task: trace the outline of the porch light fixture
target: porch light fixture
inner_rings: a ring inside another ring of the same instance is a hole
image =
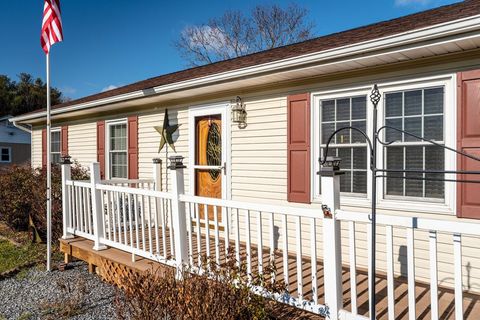
[[[237,123],[239,128],[242,129],[246,127],[247,125],[246,121],[247,113],[244,105],[241,98],[238,95],[236,98],[235,104],[233,104],[232,109],[232,121],[233,123]]]

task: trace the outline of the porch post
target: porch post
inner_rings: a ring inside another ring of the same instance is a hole
[[[174,240],[175,252],[175,257],[178,267],[181,268],[188,263],[187,230],[185,204],[179,198],[180,195],[184,194],[184,173],[183,156],[169,156],[170,163],[169,168],[172,174],[172,179],[171,183],[172,187],[172,216]]]
[[[101,202],[101,190],[96,189],[96,185],[101,182],[100,167],[100,162],[93,162],[90,167],[91,181],[91,199],[93,220],[94,236],[94,245],[93,249],[97,251],[107,249],[107,247],[101,243],[100,239],[104,237],[104,228],[102,216],[103,214],[103,206]]]
[[[153,158],[153,170],[154,190],[156,191],[162,191],[162,160],[159,158]]]
[[[341,252],[341,235],[340,222],[336,220],[335,213],[340,206],[340,173],[339,168],[327,164],[327,168],[322,168],[321,174],[322,209],[324,214],[323,225],[323,239],[324,261],[324,280],[325,304],[329,309],[330,319],[337,320],[339,316],[339,312],[343,306],[342,295],[342,275]]]
[[[66,181],[71,179],[71,164],[69,156],[63,156],[62,159],[61,169],[62,185],[62,203],[63,225],[63,232],[62,239],[70,239],[74,237],[73,235],[69,233],[67,229],[70,225],[70,216],[71,212],[69,211],[70,205],[70,197],[68,193],[67,188]]]

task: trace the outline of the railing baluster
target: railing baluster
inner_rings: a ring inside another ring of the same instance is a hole
[[[120,192],[115,192],[116,197],[117,211],[117,224],[118,238],[118,242],[121,243],[122,243],[122,209]]]
[[[167,243],[166,231],[167,226],[166,221],[167,218],[166,215],[165,203],[166,199],[161,199],[160,202],[160,208],[162,231],[162,240],[163,256],[165,259],[168,255],[167,250]]]
[[[171,250],[171,254],[173,258],[175,255],[175,242],[174,233],[175,231],[173,227],[173,215],[171,203],[171,200],[167,200],[167,211],[170,217],[169,218],[169,231]]]
[[[197,230],[197,243],[198,263],[199,267],[201,265],[202,257],[201,235],[201,228],[200,211],[198,203],[195,203],[196,226]]]
[[[85,231],[83,221],[83,212],[82,203],[81,192],[80,187],[76,187],[78,211],[78,215],[80,220],[79,223],[79,230],[83,232]]]
[[[407,228],[407,265],[408,271],[407,269],[408,275],[408,308],[409,308],[408,312],[410,320],[416,320],[416,304],[415,297],[416,299],[415,286],[415,272],[414,249],[414,228]]]
[[[262,232],[263,234],[262,221],[262,213],[263,212],[259,211],[257,217],[257,242],[258,248],[257,246],[258,262],[258,270],[259,274],[263,274],[263,237]]]
[[[429,242],[430,264],[430,283],[431,307],[430,305],[431,313],[431,319],[436,320],[439,318],[438,311],[438,268],[437,245],[437,231],[429,231]]]
[[[146,197],[147,203],[147,209],[148,207],[147,218],[148,236],[149,250],[150,254],[153,254],[152,227],[152,221],[151,213],[152,215],[151,206],[151,197],[149,196]]]
[[[115,200],[115,192],[111,191],[109,196],[110,196],[111,207],[112,211],[111,210],[112,219],[112,223],[111,227],[113,231],[113,236],[114,242],[117,242],[116,220],[116,209]]]
[[[220,241],[219,236],[220,238],[219,231],[218,212],[217,206],[213,206],[214,213],[214,217],[215,237],[215,253],[216,263],[219,264],[220,264]]]
[[[91,219],[91,212],[89,204],[90,203],[88,195],[88,189],[86,188],[82,188],[84,201],[85,220],[86,222],[86,230],[88,234],[93,234]]]
[[[252,278],[252,273],[251,252],[251,243],[250,222],[250,210],[247,210],[246,213],[246,252],[247,270],[247,274],[250,281]]]
[[[289,292],[289,271],[288,250],[288,225],[287,216],[285,213],[283,216],[283,225],[284,235],[283,258],[283,267],[284,281],[287,289]]]
[[[141,246],[144,251],[146,251],[146,241],[145,222],[145,212],[144,201],[144,197],[142,194],[140,197],[140,218],[142,238],[142,246]]]
[[[240,247],[240,225],[239,210],[240,209],[236,208],[235,221],[236,223],[235,228],[236,232],[235,239],[235,251],[237,263],[237,264],[239,267],[241,262]]]
[[[133,238],[133,234],[132,211],[131,205],[132,203],[132,197],[130,193],[129,193],[127,197],[128,201],[127,205],[128,207],[128,213],[129,225],[130,245],[133,250],[134,247]]]
[[[275,245],[275,229],[274,214],[272,211],[270,214],[270,260],[274,261]]]
[[[296,242],[297,255],[296,260],[297,266],[297,282],[298,298],[301,303],[303,300],[303,272],[302,267],[303,263],[302,258],[302,248],[301,227],[301,217],[297,215],[296,220]]]
[[[393,253],[393,227],[387,224],[386,229],[386,252],[387,258],[386,256],[387,262],[387,287],[388,309],[388,320],[395,320],[395,307],[394,284],[394,267],[393,258],[394,260]]]
[[[186,209],[188,206],[188,212],[187,216],[188,218],[187,223],[188,231],[189,251],[189,256],[190,266],[193,266],[194,261],[193,260],[193,234],[192,215],[192,210],[193,204],[190,202],[188,202],[186,206]]]
[[[127,225],[127,220],[126,203],[125,194],[123,191],[121,194],[122,204],[123,222],[122,227],[124,235],[124,244],[127,245],[128,245]]]
[[[227,261],[229,251],[230,233],[230,216],[228,212],[229,208],[227,207],[226,207],[221,211],[226,213],[225,214],[223,217],[225,221],[224,226],[225,224],[224,236],[225,234],[225,258]],[[230,211],[231,213],[231,209],[230,207]]]
[[[106,205],[106,224],[105,228],[107,232],[106,233],[107,238],[108,240],[112,240],[111,228],[110,209],[110,204],[109,191],[104,191],[104,202]]]
[[[69,217],[70,227],[72,227],[75,231],[75,216],[74,212],[75,204],[75,199],[72,186],[68,186],[67,185],[70,198],[69,205]]]
[[[155,236],[156,250],[156,254],[160,254],[160,248],[159,229],[159,223],[158,219],[159,211],[158,204],[158,200],[157,198],[153,198],[154,206],[154,220]]]
[[[454,266],[455,296],[455,319],[459,320],[463,319],[463,302],[462,269],[462,254],[461,239],[461,235],[457,233],[454,233],[453,236],[454,261]]]
[[[134,206],[135,224],[135,233],[136,249],[139,250],[140,248],[140,241],[139,222],[139,214],[138,209],[139,211],[138,200],[138,195],[134,195]]]
[[[210,256],[210,226],[208,212],[208,205],[204,204],[203,206],[204,210],[205,225],[206,231],[206,255],[208,259]]]
[[[311,275],[312,281],[312,291],[313,301],[316,306],[318,303],[318,294],[317,290],[318,286],[317,281],[317,249],[316,228],[316,219],[312,217],[311,226],[311,263],[312,277]]]

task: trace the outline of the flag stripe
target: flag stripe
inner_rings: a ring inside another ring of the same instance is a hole
[[[61,12],[59,0],[45,0],[43,15],[41,34],[40,40],[42,48],[47,55],[51,47],[54,43],[63,41],[63,34],[61,16]]]

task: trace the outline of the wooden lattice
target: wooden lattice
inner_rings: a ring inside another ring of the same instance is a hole
[[[130,267],[124,265],[107,259],[101,258],[99,268],[99,273],[103,280],[109,283],[122,287],[125,282],[125,280],[135,275],[136,271]]]

